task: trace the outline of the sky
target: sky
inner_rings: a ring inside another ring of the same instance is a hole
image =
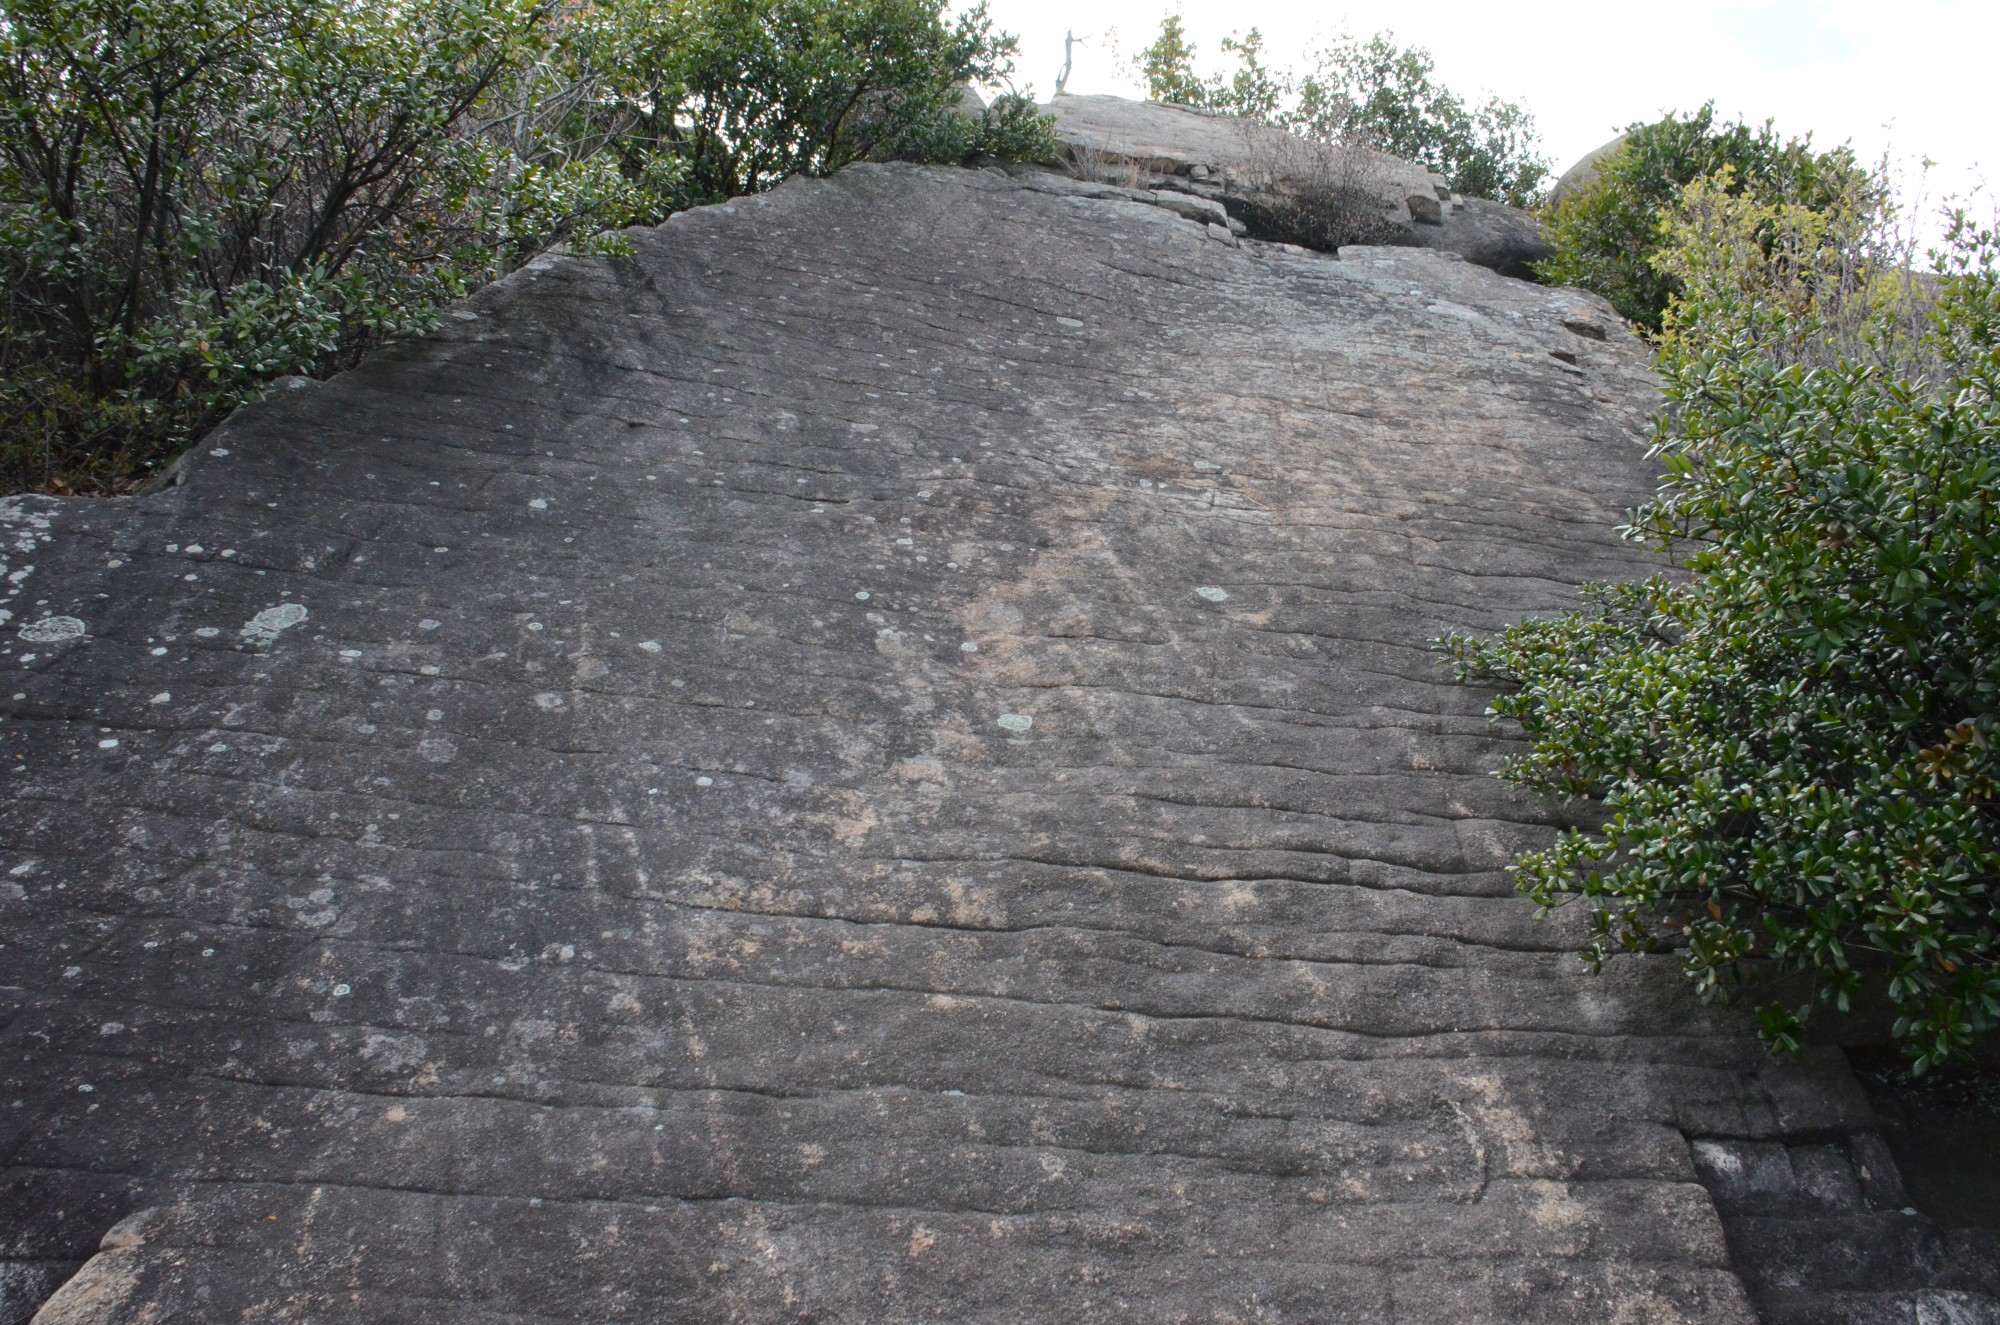
[[[1694,0],[1639,4],[1608,0],[1543,0],[1535,5],[1389,0],[1303,4],[1290,0],[989,0],[993,19],[1022,42],[1014,83],[1046,101],[1062,65],[1065,30],[1078,38],[1068,92],[1142,95],[1131,57],[1150,42],[1164,13],[1176,8],[1198,50],[1197,69],[1219,68],[1219,38],[1254,26],[1263,32],[1269,64],[1303,66],[1308,52],[1332,37],[1392,32],[1399,45],[1426,47],[1436,60],[1436,77],[1471,102],[1492,92],[1531,111],[1556,174],[1630,123],[1697,108],[1711,98],[1725,117],[1772,121],[1785,137],[1810,133],[1816,145],[1850,144],[1870,164],[1886,151],[1896,165],[1905,198],[1927,214],[1955,194],[1990,219],[1995,204],[1982,161],[2000,178],[1994,102],[2000,89],[2000,3],[1987,0],[1774,0],[1752,3]],[[1924,157],[1936,164],[1924,175],[1916,167]]]

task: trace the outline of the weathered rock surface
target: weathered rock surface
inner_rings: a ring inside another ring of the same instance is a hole
[[[967,171],[872,166],[674,219],[622,260],[545,261],[472,299],[428,339],[319,388],[277,394],[215,435],[175,487],[131,502],[8,502],[0,934],[5,996],[1,1316],[64,1325],[118,1322],[1744,1321],[1802,1298],[1755,1257],[1787,1228],[1837,1257],[1944,1235],[1899,1209],[1866,1101],[1835,1051],[1774,1066],[1739,1017],[1700,1008],[1667,959],[1584,973],[1569,922],[1536,923],[1501,868],[1550,813],[1486,776],[1506,744],[1427,649],[1434,634],[1563,607],[1575,582],[1642,568],[1611,526],[1650,487],[1640,434],[1652,397],[1641,354],[1603,306],[1411,248],[1319,254],[1212,238],[1222,227],[1148,202]],[[1975,1271],[1955,1281],[1813,1282],[1839,1311],[1980,1307]]]
[[[1329,182],[1368,195],[1383,243],[1440,249],[1511,276],[1529,278],[1531,264],[1551,255],[1538,221],[1527,212],[1496,202],[1451,195],[1445,180],[1424,168],[1383,153],[1354,148],[1312,148],[1284,132],[1250,122],[1173,105],[1114,97],[1065,95],[1043,108],[1056,118],[1056,130],[1077,169],[1131,185],[1184,190],[1234,206],[1259,239],[1291,240],[1280,219],[1291,210],[1287,196],[1302,186],[1323,187]]]
[[[1489,200],[1463,197],[1446,211],[1442,226],[1411,226],[1408,239],[1413,244],[1455,254],[1473,263],[1521,280],[1533,280],[1532,265],[1553,255],[1539,222],[1525,211]]]

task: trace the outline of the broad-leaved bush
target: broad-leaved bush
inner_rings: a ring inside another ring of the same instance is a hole
[[[1581,823],[1513,865],[1521,888],[1545,907],[1577,902],[1589,911],[1593,964],[1619,953],[1672,949],[1705,998],[1759,989],[1761,1034],[1779,1051],[1795,1050],[1815,1005],[1847,1010],[1863,997],[1883,999],[1919,1072],[1960,1056],[2000,1019],[2000,301],[2000,242],[1960,219],[1934,272],[1915,276],[1867,219],[1880,194],[1834,210],[1748,196],[1726,175],[1687,188],[1663,230],[1662,266],[1677,281],[1658,355],[1667,395],[1654,446],[1668,481],[1627,532],[1670,553],[1673,565],[1643,582],[1591,587],[1582,610],[1512,626],[1495,638],[1446,637],[1461,675],[1506,683],[1490,712],[1519,722],[1528,746],[1502,772],[1519,785],[1582,803]]]

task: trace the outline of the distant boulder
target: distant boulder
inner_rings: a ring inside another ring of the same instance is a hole
[[[1408,244],[1455,253],[1475,264],[1518,279],[1535,280],[1531,265],[1554,255],[1539,221],[1532,214],[1499,202],[1474,198],[1455,198],[1445,211],[1442,225],[1421,225],[1410,228]]]
[[[1622,148],[1627,136],[1622,133],[1583,156],[1563,173],[1548,195],[1548,202],[1552,205],[1589,183],[1595,176],[1603,161]]]

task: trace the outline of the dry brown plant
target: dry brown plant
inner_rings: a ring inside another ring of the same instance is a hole
[[[1300,137],[1247,122],[1243,127],[1245,165],[1229,199],[1232,212],[1239,214],[1254,236],[1331,252],[1344,245],[1382,243],[1395,232],[1394,207],[1388,196],[1391,181],[1385,159],[1356,134],[1334,140]]]

